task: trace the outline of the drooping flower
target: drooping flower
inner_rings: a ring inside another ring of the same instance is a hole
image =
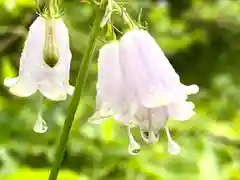
[[[135,127],[139,127],[141,132],[142,138],[149,144],[156,142],[158,138],[160,129],[165,126],[166,134],[168,138],[169,146],[169,153],[176,154],[180,151],[180,147],[172,140],[168,128],[165,124],[169,118],[175,120],[186,120],[190,118],[194,115],[194,103],[186,101],[189,95],[197,93],[199,89],[197,85],[186,86],[181,83],[179,76],[175,71],[159,46],[149,33],[143,30],[134,29],[128,32],[118,41],[113,41],[103,47],[100,51],[98,63],[98,72],[97,95],[96,99],[97,103],[97,109],[95,113],[89,120],[92,121],[103,120],[111,116],[128,127],[129,141],[130,141],[129,148],[131,154],[135,154],[139,151],[140,147],[134,139],[129,128]]]
[[[66,100],[66,94],[72,94],[73,87],[68,84],[71,58],[71,53],[69,47],[69,40],[68,31],[64,23],[61,18],[57,19],[46,19],[42,17],[38,17],[33,23],[30,27],[28,36],[26,40],[24,48],[20,59],[20,63],[19,76],[15,78],[7,78],[4,83],[8,87],[10,88],[10,92],[15,95],[22,97],[26,97],[32,95],[38,90],[47,98],[51,100]]]
[[[5,86],[9,87],[11,93],[17,96],[24,97],[32,96],[38,89],[42,96],[54,101],[58,101],[65,100],[68,94],[72,95],[74,87],[68,84],[69,79],[69,75],[71,58],[72,57],[69,45],[69,39],[68,30],[61,18],[46,18],[39,16],[33,23],[30,27],[28,35],[21,56],[20,61],[19,76],[14,78],[7,78],[4,82]],[[39,114],[34,128],[35,131],[41,133],[45,132],[47,130],[46,126],[46,122],[42,119],[41,114],[37,113]]]

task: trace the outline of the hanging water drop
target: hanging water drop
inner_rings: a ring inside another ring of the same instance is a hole
[[[128,147],[128,150],[129,154],[133,155],[137,155],[140,151],[140,145],[135,141],[133,142],[131,142]]]
[[[168,143],[168,152],[173,155],[176,155],[180,153],[180,149],[181,149],[179,145],[174,141],[173,140],[169,140]]]
[[[133,155],[137,155],[140,151],[140,146],[135,140],[130,130],[130,128],[128,128],[128,132],[129,142],[128,150],[129,154]]]
[[[39,116],[38,114],[38,117],[33,128],[33,130],[37,133],[45,133],[46,132],[48,128],[47,124],[43,119],[40,114]]]
[[[165,131],[168,139],[168,152],[173,155],[176,155],[180,153],[180,149],[181,149],[180,147],[176,142],[172,140],[168,127],[165,127]]]
[[[37,119],[33,128],[33,130],[37,133],[41,133],[41,134],[46,132],[48,128],[47,123],[45,121],[44,119],[43,121],[42,114],[43,98],[43,96],[41,93],[39,99],[38,112]]]

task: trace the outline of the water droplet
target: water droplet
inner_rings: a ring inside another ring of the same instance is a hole
[[[168,152],[173,155],[176,155],[180,153],[180,149],[181,149],[179,145],[174,141],[173,140],[169,140],[168,143]]]
[[[37,119],[33,128],[33,130],[37,133],[45,133],[46,132],[48,128],[47,124],[40,115],[39,115]]]
[[[130,142],[128,148],[128,150],[129,154],[133,155],[137,155],[140,151],[140,145],[134,140]]]
[[[180,147],[176,142],[172,140],[170,133],[170,132],[167,126],[166,125],[165,130],[168,140],[168,152],[173,155],[176,155],[180,153]]]
[[[140,151],[140,146],[135,140],[131,132],[131,130],[129,126],[128,129],[128,133],[129,143],[128,150],[129,154],[133,155],[137,155]]]

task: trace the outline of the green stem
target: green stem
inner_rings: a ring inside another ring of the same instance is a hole
[[[49,176],[49,180],[56,180],[58,175],[59,170],[62,162],[65,150],[68,140],[71,129],[76,111],[79,103],[81,94],[82,94],[85,82],[87,78],[88,72],[88,68],[90,63],[95,49],[96,41],[100,31],[100,24],[106,8],[107,6],[107,0],[102,0],[100,7],[97,12],[93,26],[92,33],[91,31],[89,42],[81,63],[76,82],[75,89],[74,93],[68,108],[68,114],[67,114],[60,138],[59,142],[57,146],[51,171]]]

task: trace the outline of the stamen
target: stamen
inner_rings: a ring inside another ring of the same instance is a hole
[[[46,121],[43,120],[42,115],[42,104],[43,96],[44,95],[40,94],[39,106],[38,107],[37,119],[33,128],[33,130],[37,133],[45,133],[47,131],[48,127]]]
[[[140,146],[135,140],[131,132],[130,127],[128,127],[128,131],[129,143],[128,150],[129,154],[133,155],[137,155],[140,151]]]
[[[165,130],[168,140],[168,152],[173,155],[176,155],[180,153],[180,147],[176,142],[172,140],[169,130],[169,129],[166,125]]]

